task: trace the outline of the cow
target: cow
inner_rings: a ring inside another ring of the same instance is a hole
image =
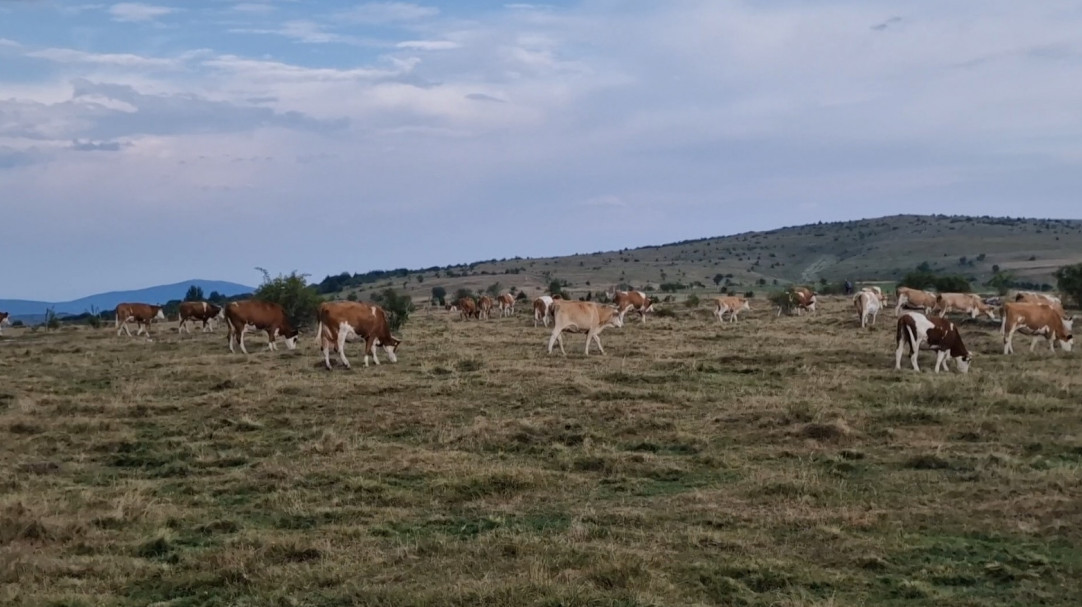
[[[493,307],[493,299],[486,295],[479,297],[477,308],[477,314],[479,319],[487,320],[490,316],[491,311]]]
[[[735,323],[740,312],[744,310],[750,310],[750,304],[744,297],[738,296],[722,296],[715,299],[716,306],[714,313],[720,322],[724,322],[723,317],[727,311],[729,314],[729,321]]]
[[[918,289],[901,286],[896,289],[896,295],[897,303],[895,309],[896,316],[900,316],[902,309],[913,309],[922,310],[926,315],[936,308],[936,294]]]
[[[469,318],[477,316],[478,312],[477,304],[472,297],[463,297],[449,307],[449,310],[458,312],[463,320],[468,320]]]
[[[502,317],[510,316],[514,315],[515,299],[510,293],[505,293],[497,296],[497,303]]]
[[[534,300],[533,304],[534,316],[534,326],[536,327],[539,321],[547,328],[551,314],[551,309],[554,299],[547,295],[542,295]]]
[[[134,321],[137,325],[137,336],[145,332],[149,338],[149,327],[153,319],[166,320],[162,307],[143,303],[119,303],[115,309],[115,325],[118,337],[123,330],[130,338],[131,334],[127,326],[127,321]]]
[[[283,336],[287,349],[292,350],[296,347],[299,332],[293,328],[281,306],[272,302],[250,299],[231,302],[225,306],[225,316],[227,323],[229,348],[231,353],[235,352],[234,343],[238,343],[242,352],[248,355],[243,338],[250,326],[255,330],[264,330],[269,338],[268,350],[277,350],[276,341],[278,336]]]
[[[11,325],[10,316],[9,312],[0,312],[0,335],[2,335],[2,327],[5,325]]]
[[[595,302],[586,302],[563,300],[554,301],[553,307],[554,327],[548,343],[548,353],[552,353],[554,344],[559,343],[561,352],[566,356],[562,339],[562,332],[566,331],[579,333],[583,332],[587,334],[585,352],[588,357],[591,340],[596,341],[599,350],[603,356],[604,352],[599,336],[600,332],[608,326],[619,328],[623,326],[623,320],[617,308],[612,306]]]
[[[1013,335],[1017,331],[1034,337],[1030,347],[1033,352],[1037,343],[1042,336],[1049,341],[1050,350],[1055,353],[1055,344],[1058,340],[1063,352],[1070,352],[1073,344],[1073,319],[1066,319],[1052,306],[1040,303],[1008,302],[1003,305],[1003,317],[1001,327],[1004,343],[1004,355],[1013,353]]]
[[[186,325],[190,321],[202,321],[203,325],[203,332],[213,331],[213,326],[209,324],[211,320],[215,320],[224,318],[224,309],[212,303],[201,301],[187,301],[179,304],[179,310],[180,324],[178,328],[178,333],[184,332],[191,333],[190,328]]]
[[[798,314],[802,314],[804,310],[815,312],[817,303],[816,293],[807,287],[793,287],[788,292],[790,302],[796,310]],[[781,316],[782,308],[780,305],[776,315]]]
[[[351,366],[343,351],[347,338],[352,334],[365,339],[365,367],[369,366],[369,356],[373,359],[376,365],[380,364],[373,346],[380,345],[392,363],[397,362],[396,350],[401,341],[391,335],[385,311],[377,305],[365,302],[334,301],[321,303],[318,312],[318,341],[323,354],[326,368],[331,369],[330,354],[332,347],[337,350],[341,362],[347,369]]]
[[[939,317],[945,317],[949,311],[958,311],[969,315],[972,320],[981,315],[986,315],[992,320],[996,320],[995,309],[985,304],[978,295],[971,293],[939,293],[936,299],[936,308],[939,312]]]
[[[1026,291],[1016,293],[1012,301],[1027,303],[1042,303],[1050,306],[1058,312],[1062,317],[1067,318],[1060,298],[1052,295],[1041,293]]]
[[[638,313],[642,322],[645,323],[646,313],[652,311],[653,305],[651,301],[643,291],[615,291],[610,298],[616,306],[622,323],[625,316],[628,311],[634,311]]]
[[[919,372],[918,357],[920,345],[925,342],[932,351],[938,353],[934,372],[948,371],[947,362],[948,356],[954,360],[957,371],[964,374],[968,372],[973,356],[966,348],[957,327],[952,321],[937,317],[930,317],[918,312],[911,311],[903,313],[897,320],[896,347],[896,370],[901,370],[901,359],[907,346],[910,351],[910,358],[913,369]]]
[[[874,324],[878,314],[884,305],[882,293],[871,290],[863,290],[855,295],[853,300],[860,322],[861,328],[866,328],[869,324]],[[870,323],[868,321],[870,317]]]

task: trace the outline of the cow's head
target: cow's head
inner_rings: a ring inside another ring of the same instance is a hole
[[[287,323],[282,329],[276,332],[276,336],[281,335],[284,339],[287,349],[292,350],[296,349],[299,336],[299,331],[293,328]]]
[[[1065,338],[1060,340],[1060,345],[1064,352],[1071,352],[1073,345],[1073,335],[1068,332]]]
[[[1070,317],[1063,318],[1063,323],[1064,329],[1067,334],[1071,334],[1073,331],[1073,323],[1075,316],[1073,315]]]
[[[391,336],[388,340],[389,343],[383,343],[382,340],[379,340],[380,345],[392,363],[397,362],[397,358],[396,351],[401,342],[400,340]]]
[[[968,373],[974,354],[970,352],[966,352],[963,356],[954,357],[957,371],[964,374]]]
[[[161,320],[165,320],[165,318],[164,311],[162,307],[155,306],[156,312],[154,316],[155,319]]]
[[[624,321],[620,314],[620,310],[614,306],[609,306],[610,314],[608,321],[606,322],[606,326],[610,326],[616,328],[622,328]]]

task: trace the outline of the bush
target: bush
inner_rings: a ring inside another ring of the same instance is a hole
[[[299,274],[295,271],[286,276],[280,275],[272,279],[267,269],[257,268],[263,275],[263,281],[253,295],[254,299],[276,303],[283,308],[288,319],[293,326],[298,329],[311,326],[314,322],[320,305],[323,300],[317,292],[315,287],[307,284],[306,278],[308,274]]]
[[[1057,285],[1060,291],[1074,300],[1077,305],[1082,305],[1082,264],[1073,264],[1075,265],[1064,266],[1058,269],[1054,274],[1057,280]]]
[[[954,275],[943,276],[931,271],[919,269],[905,275],[898,285],[918,289],[934,289],[938,292],[969,292],[971,288],[969,281],[962,276]]]
[[[523,291],[519,291],[515,298],[518,301],[526,301],[529,299],[525,292]]]
[[[754,298],[755,294],[754,295],[754,291],[748,291],[744,293],[744,298],[749,299]]]
[[[675,318],[677,315],[673,309],[668,307],[662,308],[655,308],[654,311],[656,317],[661,318]]]
[[[185,295],[183,301],[187,302],[198,301],[204,301],[204,293],[201,287],[195,285],[190,286]]]
[[[45,314],[44,327],[49,330],[57,330],[60,326],[60,320],[52,307],[46,309]]]
[[[409,296],[404,294],[400,295],[392,288],[388,288],[373,297],[374,301],[382,307],[386,313],[388,318],[388,323],[392,331],[398,331],[407,321],[410,314],[414,310],[412,300]]]
[[[796,300],[791,290],[787,289],[787,290],[776,292],[768,296],[768,300],[776,307],[780,308],[782,313],[789,314],[796,305]]]
[[[700,299],[696,294],[691,294],[684,300],[684,305],[689,308],[697,308],[700,304]]]
[[[455,293],[453,301],[457,302],[462,299],[475,299],[473,292],[469,289],[463,288],[459,288]]]

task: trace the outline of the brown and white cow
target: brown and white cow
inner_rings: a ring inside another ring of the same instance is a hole
[[[903,309],[913,309],[922,310],[926,315],[936,308],[936,294],[918,289],[901,286],[896,289],[897,304],[895,310],[896,316],[900,315]]]
[[[477,305],[477,310],[478,318],[485,320],[489,319],[494,303],[492,298],[486,295],[479,297]]]
[[[463,297],[448,308],[453,312],[458,312],[463,320],[467,320],[478,315],[478,309],[477,304],[472,297]]]
[[[165,320],[165,316],[162,307],[143,303],[121,303],[115,307],[115,323],[118,337],[123,330],[128,336],[132,336],[127,326],[127,321],[134,321],[137,325],[136,337],[144,332],[149,336],[149,326],[154,319]]]
[[[1048,339],[1051,352],[1055,352],[1055,342],[1059,343],[1064,352],[1070,352],[1073,344],[1073,319],[1064,319],[1062,314],[1050,305],[1039,303],[1008,302],[1003,305],[1003,318],[1001,326],[1004,343],[1004,354],[1013,353],[1013,337],[1016,332],[1034,336],[1030,351],[1034,351],[1037,343],[1042,337]]]
[[[501,314],[501,317],[512,316],[514,315],[515,299],[510,293],[503,293],[497,297],[497,304]]]
[[[979,295],[972,293],[939,293],[937,297],[936,309],[941,317],[945,317],[948,312],[957,311],[969,315],[972,320],[983,314],[996,321],[995,309],[985,304]]]
[[[652,311],[653,304],[648,296],[643,291],[615,291],[611,298],[617,309],[622,323],[625,316],[628,311],[634,311],[638,313],[642,322],[645,323],[646,313]]]
[[[549,321],[552,314],[552,305],[554,300],[551,296],[543,295],[533,300],[534,321],[535,328],[540,320],[546,328],[548,327]]]
[[[604,356],[604,352],[599,336],[600,332],[607,327],[619,328],[623,326],[623,321],[618,309],[612,306],[595,302],[556,300],[553,304],[554,327],[548,343],[548,353],[552,353],[554,344],[558,343],[562,353],[566,356],[562,339],[562,332],[587,333],[585,353],[589,355],[591,340],[595,341],[600,352]]]
[[[817,302],[817,297],[814,291],[806,287],[794,287],[789,289],[788,293],[790,302],[798,315],[803,313],[804,309],[815,313]],[[779,306],[776,314],[780,316],[783,308]]]
[[[720,322],[724,322],[723,317],[725,313],[729,313],[729,321],[735,323],[740,312],[746,310],[750,311],[750,304],[743,296],[722,296],[715,299],[716,304],[714,314]]]
[[[1022,291],[1015,294],[1013,301],[1027,303],[1039,303],[1049,305],[1059,313],[1062,317],[1067,318],[1060,298],[1052,295],[1029,291]]]
[[[397,362],[396,351],[401,342],[391,334],[385,311],[380,306],[365,302],[334,301],[321,303],[318,312],[318,332],[320,347],[324,357],[326,368],[331,369],[330,354],[332,347],[338,351],[340,361],[346,368],[350,368],[350,364],[344,353],[345,342],[352,334],[361,337],[365,340],[365,367],[369,366],[369,356],[379,365],[374,346],[381,346],[392,363]]]
[[[9,312],[0,312],[0,334],[2,334],[2,327],[6,325],[11,325],[10,316]]]
[[[884,305],[882,293],[871,289],[859,292],[854,296],[853,300],[860,322],[861,328],[865,328],[870,324],[874,324],[878,314]]]
[[[179,304],[179,310],[180,324],[178,328],[178,333],[184,332],[191,333],[190,329],[187,324],[190,321],[201,321],[203,324],[203,332],[213,331],[213,326],[210,321],[224,318],[224,309],[212,303],[201,301],[187,301]]]
[[[907,346],[910,351],[910,358],[913,369],[919,372],[918,357],[920,345],[925,342],[932,351],[938,353],[934,372],[948,371],[946,360],[949,356],[954,360],[957,371],[967,374],[973,356],[965,347],[957,327],[951,320],[935,317],[929,317],[917,312],[905,312],[898,318],[896,338],[896,369],[901,370],[901,359]]]
[[[238,343],[242,352],[248,354],[244,341],[244,335],[249,329],[266,331],[268,337],[268,350],[277,350],[276,341],[278,336],[283,337],[288,350],[295,350],[299,333],[290,323],[283,308],[276,303],[250,299],[228,303],[225,308],[230,352],[234,352],[234,342]]]

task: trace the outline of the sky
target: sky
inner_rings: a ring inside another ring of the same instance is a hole
[[[541,3],[174,0],[114,3],[0,0],[0,298],[63,300],[99,292],[203,278],[259,284],[258,265],[276,273],[303,272],[318,282],[325,274],[459,263],[494,258],[582,253],[808,223],[908,213],[929,213],[1082,218],[1082,4],[1076,1],[686,0],[559,0]]]

